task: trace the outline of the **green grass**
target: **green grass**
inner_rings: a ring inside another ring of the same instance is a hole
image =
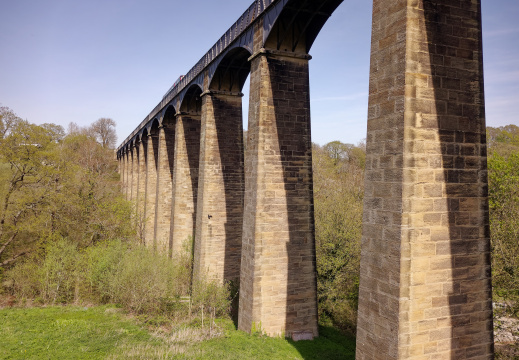
[[[74,307],[50,307],[44,308],[0,309],[0,359],[106,359],[122,340],[130,339],[138,343],[157,342],[147,331],[128,320],[123,319],[121,315],[114,313],[116,309],[105,307],[88,308]]]
[[[186,357],[179,357],[187,359],[278,359],[325,359],[329,360],[350,359],[355,359],[355,340],[339,333],[336,329],[329,327],[320,327],[320,337],[312,341],[304,341],[294,342],[290,340],[257,335],[249,335],[243,332],[234,330],[234,324],[228,323],[224,338],[214,339],[201,343],[196,352],[188,353]]]
[[[231,320],[217,320],[215,326],[202,328],[199,321],[195,320],[189,324],[174,324],[165,328],[147,327],[137,320],[126,317],[119,309],[104,306],[91,308],[73,307],[18,308],[0,310],[0,359],[199,359],[306,359],[354,359],[355,343],[353,338],[346,337],[331,327],[320,327],[320,337],[313,341],[292,342],[288,340],[257,335],[250,335],[236,330]]]

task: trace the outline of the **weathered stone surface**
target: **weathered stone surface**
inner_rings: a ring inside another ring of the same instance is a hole
[[[125,195],[127,200],[130,200],[131,192],[132,172],[132,168],[131,153],[130,149],[127,149],[125,155],[125,166],[126,178]]]
[[[195,278],[199,277],[216,279],[220,283],[227,281],[239,281],[243,219],[243,196],[244,186],[243,153],[242,103],[240,95],[226,94],[222,92],[215,94],[208,92],[202,98],[201,134],[196,227],[194,258],[194,272]]]
[[[173,255],[181,251],[183,243],[189,239],[193,240],[195,233],[196,208],[197,198],[199,157],[200,145],[200,115],[194,115],[182,114],[176,116],[175,138],[173,190],[173,214],[171,223],[172,229],[172,245],[171,249]]]
[[[121,184],[121,190],[124,195],[126,194],[127,180],[127,171],[126,156],[124,152],[121,155],[119,160],[120,166],[119,165]]]
[[[366,188],[364,210],[357,344],[357,359],[480,359],[492,357],[492,325],[488,225],[488,210],[486,206],[485,161],[485,127],[483,101],[480,6],[479,1],[448,1],[374,0],[367,152]],[[389,210],[393,223],[382,223],[379,218],[386,218]],[[400,202],[399,206],[392,206],[380,208],[378,204],[393,204]],[[473,204],[462,209],[459,202]],[[383,169],[392,168],[391,174]]]
[[[156,232],[155,236],[157,249],[164,253],[168,253],[170,249],[171,230],[171,222],[173,178],[174,149],[175,143],[175,122],[168,122],[164,120],[162,126],[159,127],[158,148],[157,198],[156,199]]]
[[[138,152],[136,144],[133,144],[131,150],[131,155],[132,167],[131,165],[132,172],[131,176],[132,180],[131,187],[130,200],[136,203],[137,199],[137,195],[139,176]]]
[[[317,319],[315,252],[311,158],[309,87],[308,72],[308,60],[291,57],[272,56],[260,54],[252,59],[248,138],[245,165],[245,185],[244,218],[240,286],[239,329],[246,331],[259,327],[268,334],[291,336],[293,332],[308,332],[318,336]]]
[[[145,242],[147,246],[156,247],[155,228],[156,211],[157,177],[158,149],[158,132],[154,128],[150,130],[147,138],[146,177],[147,175],[146,186],[146,210],[144,234],[145,234]]]
[[[146,156],[147,138],[143,137],[138,144],[138,184],[137,191],[136,212],[138,224],[138,228],[139,234],[142,238],[145,244],[146,242],[144,230],[146,214],[146,181],[147,177],[146,168]]]

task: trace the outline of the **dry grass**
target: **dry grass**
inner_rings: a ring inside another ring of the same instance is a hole
[[[117,351],[108,358],[110,360],[116,360],[129,359],[136,360],[141,359],[143,360],[154,359],[158,360],[163,359],[169,359],[177,355],[184,354],[189,350],[190,355],[200,355],[201,351],[194,348],[195,344],[208,340],[224,336],[224,331],[214,323],[204,328],[197,328],[189,327],[185,324],[173,329],[160,328],[151,334],[155,339],[160,340],[156,343],[144,344],[134,344],[128,339],[117,345]]]

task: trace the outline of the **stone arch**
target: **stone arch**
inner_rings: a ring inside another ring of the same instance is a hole
[[[147,136],[151,135],[152,129],[153,128],[158,128],[159,124],[160,126],[159,119],[155,117],[146,125],[145,130],[145,135]]]
[[[179,112],[188,114],[199,115],[201,112],[202,103],[201,99],[201,95],[203,91],[199,84],[192,84],[181,96],[179,103]]]
[[[165,110],[161,120],[161,125],[164,126],[166,122],[167,123],[170,124],[174,124],[175,119],[177,112],[175,108],[171,103]]]
[[[227,51],[218,62],[215,71],[209,78],[209,90],[236,92],[241,92],[247,78],[250,72],[250,63],[248,60],[251,55],[250,50],[245,47],[238,46]]]
[[[137,145],[138,139],[138,134],[137,134],[133,136],[130,141],[130,147],[132,148]]]
[[[151,120],[143,130],[142,135],[143,133],[143,141],[148,145],[151,139],[150,138],[154,139],[158,139],[158,135],[160,123],[159,119],[155,117]],[[151,148],[151,153],[146,147],[146,160],[147,164],[152,161],[152,165],[153,163],[156,171],[156,163],[158,159],[158,149],[156,144],[151,143],[152,147]],[[148,156],[152,156],[154,159],[148,159]]]
[[[301,53],[308,54],[314,42],[320,31],[328,19],[343,0],[329,0],[315,1],[307,0],[303,1],[297,0],[285,0],[282,7],[273,7],[271,11],[266,16],[264,20],[264,34],[263,47],[274,50],[293,53]]]

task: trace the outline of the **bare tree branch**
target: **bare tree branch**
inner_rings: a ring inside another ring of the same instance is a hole
[[[26,254],[27,252],[24,251],[6,260],[1,263],[0,262],[0,267],[3,267],[13,262],[18,258]]]
[[[12,243],[16,237],[18,233],[18,231],[16,231],[0,248],[0,255],[2,254],[10,243]]]

